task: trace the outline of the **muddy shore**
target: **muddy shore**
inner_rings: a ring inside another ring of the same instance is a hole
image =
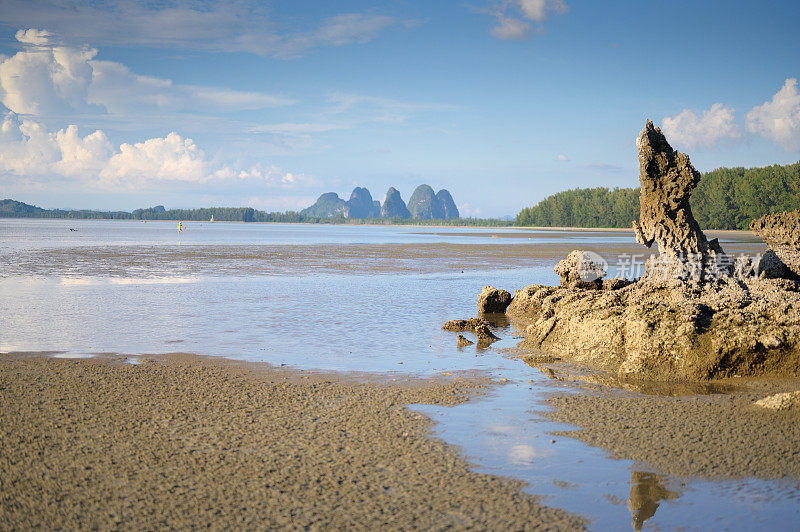
[[[452,447],[429,437],[430,420],[404,407],[413,402],[452,406],[483,387],[481,379],[423,380],[402,383],[360,382],[348,378],[188,356],[151,358],[138,365],[126,364],[123,357],[69,360],[19,354],[0,357],[0,529],[55,529],[276,528],[373,529],[379,527],[427,529],[575,529],[584,526],[580,518],[538,504],[535,498],[521,492],[522,482],[474,473]]]
[[[542,412],[546,417],[580,427],[557,434],[576,438],[590,445],[608,450],[612,457],[633,460],[661,473],[681,477],[699,477],[713,479],[750,477],[754,478],[800,480],[800,410],[774,411],[754,406],[753,402],[775,393],[798,389],[798,381],[780,381],[725,382],[736,386],[725,393],[678,395],[663,395],[666,390],[658,390],[662,395],[609,388],[577,394],[555,394],[546,401],[553,409]]]

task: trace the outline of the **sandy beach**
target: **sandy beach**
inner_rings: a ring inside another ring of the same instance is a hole
[[[120,357],[60,359],[21,354],[0,356],[0,529],[173,529],[177,528],[316,529],[507,529],[579,529],[583,521],[563,511],[543,506],[520,490],[522,482],[475,473],[450,445],[429,437],[430,420],[404,407],[414,403],[454,405],[486,386],[484,378],[362,383],[346,376],[304,372],[183,355],[152,357],[134,366]]]

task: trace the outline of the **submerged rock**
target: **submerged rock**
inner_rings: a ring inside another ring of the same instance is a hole
[[[489,322],[482,318],[473,318],[467,319],[451,320],[445,323],[442,328],[448,331],[458,332],[469,331],[474,332],[479,325],[490,326]]]
[[[495,288],[491,286],[484,286],[478,297],[478,308],[480,314],[487,314],[504,313],[511,302],[512,298],[511,294],[507,291]]]
[[[473,344],[475,343],[465,338],[463,335],[459,334],[458,336],[457,334],[457,347],[460,348],[468,346]]]
[[[770,249],[796,276],[800,276],[800,210],[770,214],[750,223],[750,229],[758,236],[763,239]]]

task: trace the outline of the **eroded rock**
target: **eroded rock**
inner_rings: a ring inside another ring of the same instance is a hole
[[[477,326],[482,325],[489,327],[489,322],[482,318],[473,318],[467,319],[451,320],[445,323],[442,328],[448,331],[459,332],[468,331],[475,332]]]
[[[457,347],[460,348],[472,345],[475,343],[465,338],[463,335],[459,334],[458,336],[457,334]]]
[[[511,294],[507,291],[495,288],[491,286],[484,286],[478,297],[478,304],[479,313],[484,314],[504,313],[511,302],[512,298]]]
[[[598,272],[598,268],[582,266],[584,251],[574,251],[554,269],[561,277],[561,287],[534,285],[516,291],[506,313],[513,325],[526,331],[520,346],[617,373],[621,377],[641,377],[658,380],[702,380],[734,376],[800,376],[800,282],[779,277],[780,258],[789,265],[800,242],[800,211],[767,217],[752,226],[776,253],[766,253],[757,264],[751,259],[730,260],[715,240],[708,241],[691,213],[689,198],[701,175],[691,166],[688,156],[672,150],[660,130],[648,121],[638,138],[641,186],[640,220],[634,223],[637,241],[649,247],[656,242],[659,253],[649,258],[643,277],[633,282],[626,280],[592,280],[581,276],[582,271]]]
[[[606,276],[607,263],[599,254],[589,251],[575,250],[569,254],[567,258],[559,262],[554,269],[555,273],[560,276],[561,281],[561,286],[572,288],[595,289],[599,289],[603,287],[603,283],[602,279]]]
[[[646,262],[645,275],[686,276],[702,280],[710,270],[713,276],[729,274],[732,266],[716,239],[708,241],[693,215],[689,202],[691,193],[700,181],[701,175],[691,164],[688,155],[672,149],[660,129],[649,120],[635,141],[639,155],[640,181],[640,219],[632,223],[637,242],[647,247],[657,244],[659,254]]]
[[[800,276],[800,210],[796,210],[767,215],[750,223],[750,229],[768,245],[771,251],[775,253],[782,263],[790,269],[795,276]]]

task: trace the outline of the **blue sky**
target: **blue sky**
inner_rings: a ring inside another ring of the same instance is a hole
[[[606,2],[567,0],[476,0],[465,2],[386,2],[236,1],[95,2],[0,0],[0,195],[47,207],[129,209],[157,204],[176,207],[248,205],[265,210],[300,209],[328,190],[346,197],[355,185],[368,187],[377,200],[393,185],[407,198],[420,182],[451,191],[463,215],[508,216],[552,193],[569,188],[638,185],[634,139],[648,117],[661,126],[675,147],[688,153],[697,169],[791,163],[800,160],[800,39],[796,30],[800,9],[798,2]]]

